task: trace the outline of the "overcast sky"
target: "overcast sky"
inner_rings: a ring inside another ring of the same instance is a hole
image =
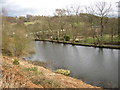
[[[2,0],[2,1],[0,0],[0,5],[1,3],[3,8],[4,7],[7,11],[9,13],[6,13],[10,16],[23,16],[27,14],[38,15],[53,15],[53,14],[55,10],[55,9],[60,8],[65,8],[72,5],[76,5],[80,4],[82,6],[87,6],[92,5],[97,2],[104,1],[112,4],[113,6],[113,10],[114,14],[117,14],[117,7],[116,9],[117,2],[120,0]]]

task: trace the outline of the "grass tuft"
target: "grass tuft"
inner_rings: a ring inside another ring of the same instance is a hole
[[[20,64],[18,59],[16,59],[13,61],[13,65],[19,65]]]

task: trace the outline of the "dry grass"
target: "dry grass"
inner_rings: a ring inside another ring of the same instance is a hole
[[[102,88],[94,86],[87,84],[80,80],[75,79],[71,77],[65,76],[64,75],[55,73],[41,66],[37,66],[33,64],[31,64],[24,60],[20,59],[19,60],[20,64],[18,65],[13,65],[13,58],[9,57],[10,58],[6,57],[3,57],[4,62],[3,65],[2,73],[3,75],[2,81],[3,85],[2,83],[2,88],[97,88],[102,89]]]

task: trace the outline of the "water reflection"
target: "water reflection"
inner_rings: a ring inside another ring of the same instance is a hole
[[[50,67],[54,70],[59,69],[57,68],[62,68],[71,70],[71,76],[82,79],[83,80],[88,83],[95,85],[109,88],[116,87],[117,87],[118,83],[118,50],[110,49],[95,48],[91,47],[76,46],[60,44],[48,42],[41,42],[37,41],[36,44],[36,54],[32,56],[34,57],[32,59],[45,61],[49,63]]]

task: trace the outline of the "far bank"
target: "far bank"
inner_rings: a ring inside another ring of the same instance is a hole
[[[85,43],[87,44],[83,43],[78,43],[76,42],[72,43],[74,42],[64,41],[50,40],[45,40],[35,39],[35,41],[43,41],[57,43],[68,44],[72,45],[83,46],[89,47],[102,48],[115,49],[120,49],[120,47],[119,43],[116,45],[97,45],[91,44]]]

